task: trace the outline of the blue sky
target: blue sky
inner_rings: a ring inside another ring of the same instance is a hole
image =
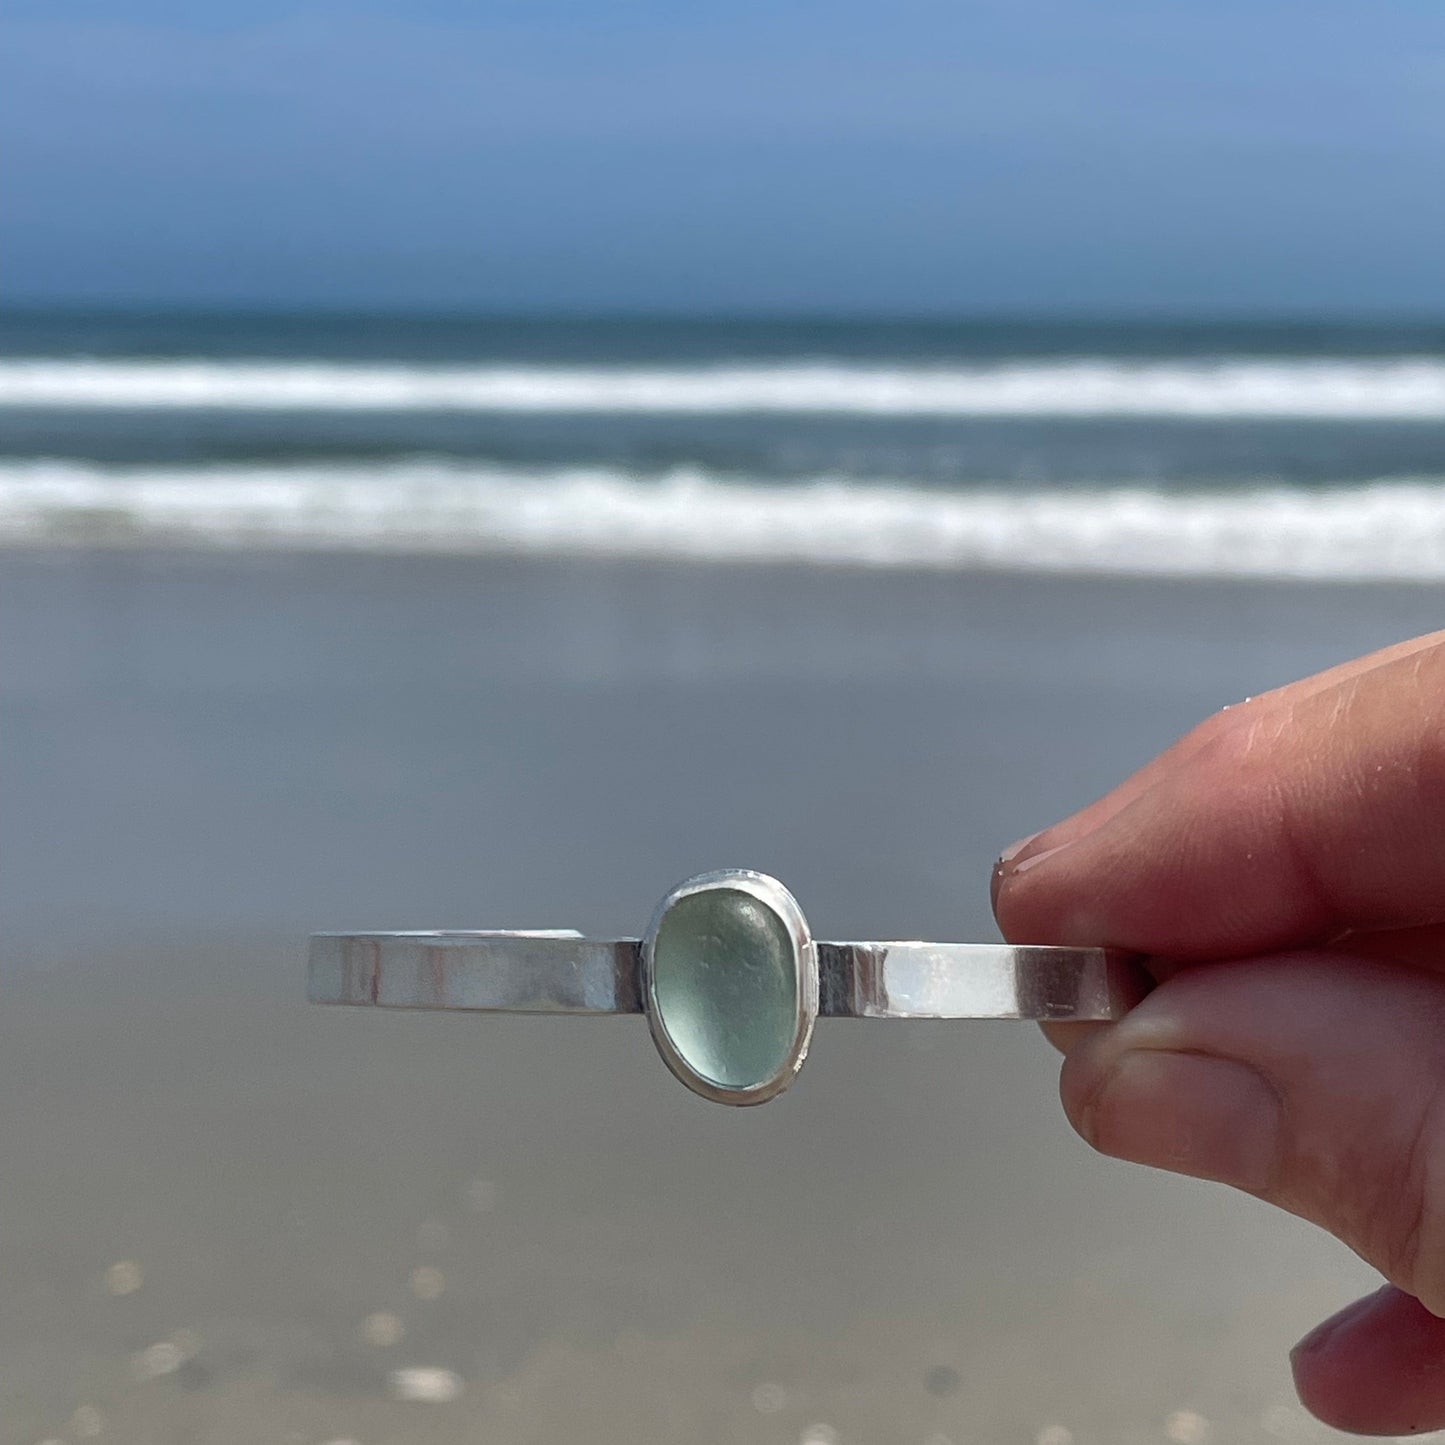
[[[1445,312],[1445,6],[1438,1],[1112,0],[819,0],[616,0],[284,4],[277,0],[7,0],[0,40],[0,294],[13,300],[569,309],[959,311]]]

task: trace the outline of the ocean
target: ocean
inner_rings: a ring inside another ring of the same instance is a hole
[[[102,542],[710,559],[1069,573],[1427,580],[1445,576],[1445,324],[474,318],[323,314],[158,315],[12,311],[0,317],[0,543]]]

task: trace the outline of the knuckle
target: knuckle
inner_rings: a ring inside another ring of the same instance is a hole
[[[1399,1271],[1411,1292],[1437,1310],[1445,1305],[1445,1235],[1442,1231],[1442,1168],[1445,1164],[1445,1140],[1440,1133],[1438,1104],[1433,1100],[1402,1162],[1395,1213],[1397,1218],[1389,1263]]]
[[[1440,1088],[1437,1084],[1397,1149],[1382,1162],[1372,1159],[1370,1166],[1350,1171],[1355,1179],[1374,1179],[1374,1187],[1366,1191],[1354,1231],[1365,1252],[1386,1277],[1437,1310],[1445,1304],[1445,1221],[1442,1217],[1445,1195],[1445,1135],[1441,1128]]]

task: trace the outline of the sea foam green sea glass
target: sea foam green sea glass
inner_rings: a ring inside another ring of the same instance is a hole
[[[686,895],[670,906],[657,928],[652,957],[653,1008],[681,1061],[705,1080],[725,1088],[753,1088],[775,1077],[790,1059],[799,1021],[798,957],[792,939],[779,916],[763,902],[738,889],[722,886]]]

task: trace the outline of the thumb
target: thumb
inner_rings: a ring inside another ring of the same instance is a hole
[[[1098,1150],[1124,1159],[1230,1184],[1313,1221],[1336,1235],[1435,1316],[1445,1315],[1445,1111],[1445,977],[1405,965],[1315,951],[1212,965],[1176,972],[1119,1023],[1079,1040],[1066,1059],[1060,1084],[1065,1108],[1074,1127]],[[1444,1378],[1433,1425],[1445,1424]]]

